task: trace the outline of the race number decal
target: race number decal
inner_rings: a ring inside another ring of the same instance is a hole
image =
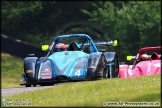
[[[79,77],[80,75],[80,70],[79,70],[75,72],[75,75]]]
[[[74,69],[72,72],[72,78],[84,78],[84,70],[80,69]]]

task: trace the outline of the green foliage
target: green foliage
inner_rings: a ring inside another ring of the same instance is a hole
[[[39,46],[43,43],[49,44],[54,39],[56,35],[78,33],[85,33],[91,36],[92,38],[97,40],[99,37],[105,40],[114,39],[120,39],[120,47],[121,53],[120,57],[123,62],[126,55],[136,55],[137,51],[142,47],[160,45],[161,33],[161,2],[159,1],[92,1],[81,1],[77,2],[73,1],[16,1],[2,1],[1,5],[2,33],[6,35],[11,37],[21,39],[19,40],[30,42],[28,43],[39,45]],[[66,25],[74,21],[88,21],[92,23],[105,32],[103,37],[90,27],[83,25],[76,26],[70,27],[66,30],[62,30]]]
[[[84,13],[89,15],[91,17],[89,20],[95,23],[103,28],[106,32],[105,37],[110,37],[113,39],[117,38],[120,39],[121,45],[120,49],[121,47],[122,54],[120,55],[120,59],[127,55],[132,54],[130,55],[135,55],[140,48],[143,47],[149,46],[160,45],[160,41],[161,27],[160,23],[161,19],[161,15],[160,10],[161,10],[160,1],[152,1],[154,2],[146,1],[136,1],[120,2],[116,2],[122,4],[122,8],[119,8],[115,6],[112,2],[108,1],[104,1],[103,3],[101,0],[99,4],[92,4],[92,6],[99,7],[95,10],[91,11],[83,10]]]
[[[41,43],[45,43],[51,39],[50,42],[53,40],[55,32],[59,30],[60,27],[65,25],[66,23],[82,18],[82,19],[86,18],[86,15],[84,15],[80,12],[80,8],[82,8],[86,7],[87,10],[88,8],[86,4],[85,6],[85,2],[78,2],[70,1],[72,2],[67,1],[61,2],[63,1],[10,1],[12,2],[6,1],[2,1],[2,11],[1,9],[2,15],[2,33],[8,36],[32,43],[32,44],[41,45]],[[78,13],[75,16],[74,13]]]
[[[1,80],[2,88],[9,88],[18,87],[22,87],[18,84],[20,84],[21,77],[21,73],[22,74],[24,70],[23,69],[23,59],[21,59],[17,57],[12,56],[9,54],[2,52],[1,55],[1,76],[2,74]]]
[[[37,32],[37,29],[33,26],[32,26],[36,19],[37,15],[41,12],[42,6],[42,2],[40,1],[9,1],[11,2],[6,1],[2,1],[2,8],[1,12],[2,24],[2,33],[3,33],[10,36],[11,37],[17,38],[25,41],[26,40],[30,42],[29,39],[29,35],[33,33],[33,32]],[[36,16],[34,17],[33,18],[33,13]],[[31,38],[30,39],[31,41]]]

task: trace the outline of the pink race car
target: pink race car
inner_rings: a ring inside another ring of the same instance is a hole
[[[139,76],[149,75],[156,74],[161,74],[161,46],[157,46],[155,47],[149,47],[141,48],[138,52],[137,56],[127,56],[127,60],[135,60],[133,65],[123,64],[122,63],[119,67],[119,78],[129,78]]]

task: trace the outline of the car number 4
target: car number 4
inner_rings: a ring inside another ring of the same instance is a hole
[[[79,77],[80,75],[80,70],[79,70],[75,72],[75,75]]]

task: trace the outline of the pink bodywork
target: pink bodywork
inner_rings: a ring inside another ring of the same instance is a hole
[[[156,54],[158,53],[153,53],[151,56],[150,60],[142,61],[139,62],[139,64],[136,60],[134,64],[134,65],[123,64],[119,66],[119,78],[128,78],[147,75],[157,74],[161,74],[161,60],[160,55]],[[140,60],[140,55],[143,51],[156,49],[157,50],[161,50],[161,46],[156,46],[158,47],[149,47],[141,48],[138,53],[139,53],[139,55],[137,59]],[[156,56],[156,58],[153,58],[153,56]]]

